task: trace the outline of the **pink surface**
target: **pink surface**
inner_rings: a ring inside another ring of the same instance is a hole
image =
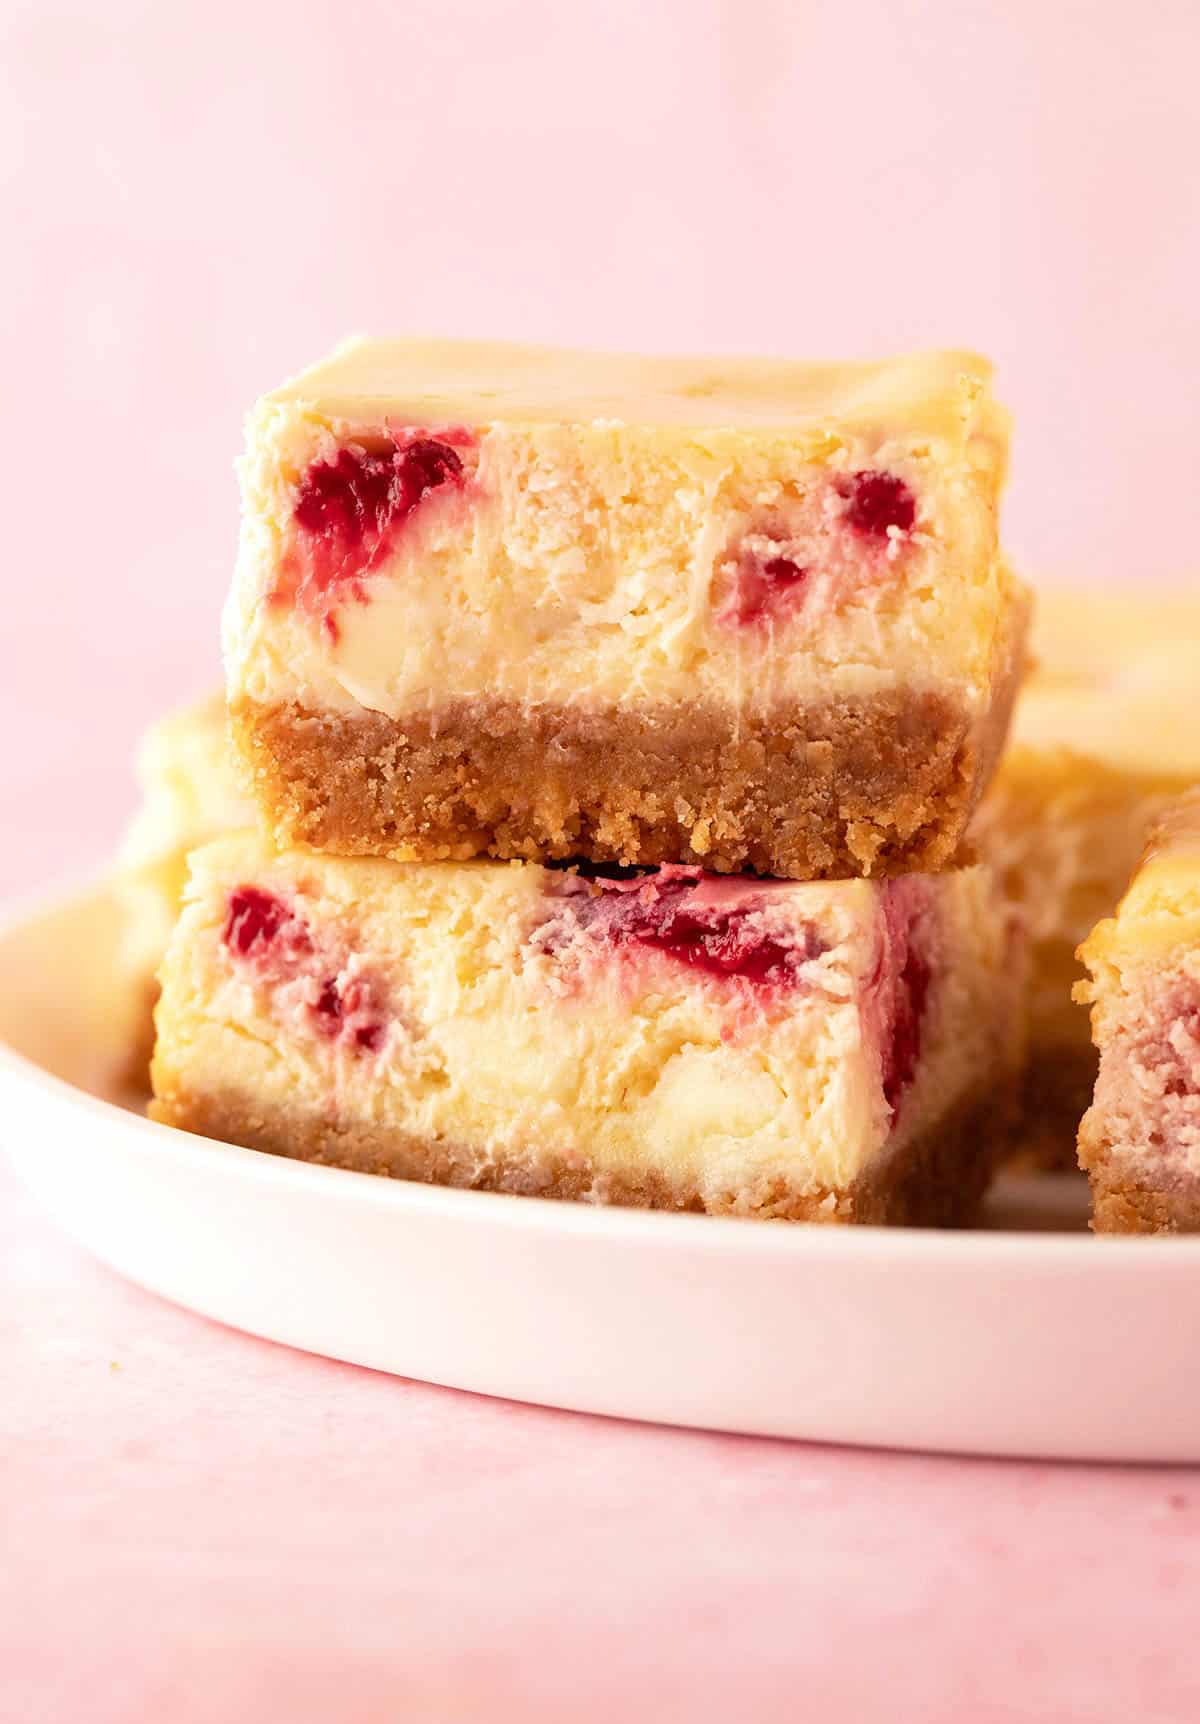
[[[293,1353],[217,1327],[139,1292],[90,1262],[31,1213],[0,1177],[1,1436],[0,1717],[104,1724],[407,1719],[533,1724],[559,1719],[828,1720],[990,1724],[1013,1720],[1192,1720],[1200,1714],[1200,1675],[1194,1658],[1200,1491],[1193,1473],[928,1459],[646,1428],[459,1395]]]
[[[1007,537],[1024,563],[1047,579],[1193,583],[1200,231],[1191,216],[1199,13],[1192,0],[1164,0],[1139,12],[1077,0],[867,0],[859,6],[718,1],[334,6],[8,2],[0,11],[3,382],[5,676],[0,681],[1,892],[28,888],[103,855],[130,804],[127,751],[145,718],[215,675],[216,615],[235,539],[232,459],[249,399],[350,329],[437,331],[655,347],[849,354],[963,341],[993,353],[1019,425]],[[217,1329],[120,1284],[47,1229],[0,1176],[0,1714],[25,1720],[711,1717],[1184,1719],[1196,1717],[1197,1489],[1191,1475],[893,1458],[648,1430],[473,1400],[296,1356]]]

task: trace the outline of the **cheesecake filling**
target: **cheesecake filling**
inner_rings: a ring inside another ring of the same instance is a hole
[[[1094,1105],[1103,1126],[1108,1179],[1134,1179],[1157,1191],[1200,1193],[1200,953],[1170,975],[1155,972],[1131,986],[1122,1003],[1119,1027],[1103,1047]]]
[[[602,1197],[606,1180],[692,1196],[704,1206],[755,1209],[770,1193],[840,1191],[937,1130],[940,1121],[1013,1067],[1003,931],[989,881],[980,869],[935,878],[805,884],[713,876],[686,866],[613,874],[482,863],[424,866],[270,853],[256,840],[238,836],[196,853],[188,902],[166,968],[154,1084],[165,1108],[176,1093],[222,1099],[284,1134],[314,1120],[333,1143],[358,1130],[466,1147],[489,1166],[569,1170]]]
[[[269,1010],[283,1032],[330,1044],[355,1055],[381,1053],[394,1023],[386,989],[363,956],[333,934],[327,923],[316,928],[284,898],[255,884],[241,884],[230,893],[220,940],[247,985],[266,992]]]
[[[347,442],[310,462],[297,485],[275,579],[266,589],[266,604],[293,607],[319,625],[333,646],[342,638],[341,607],[372,602],[371,578],[383,575],[418,507],[428,520],[431,508],[470,491],[450,524],[466,546],[473,535],[472,509],[486,507],[486,491],[464,464],[464,452],[473,467],[476,440],[468,430],[388,429],[367,443]],[[917,499],[903,477],[865,468],[803,488],[754,514],[717,561],[713,572],[715,621],[733,627],[782,624],[802,606],[817,615],[833,613],[866,585],[877,584],[894,572],[917,523]]]
[[[277,404],[260,409],[242,472],[246,503],[239,566],[224,625],[232,691],[265,705],[290,700],[344,714],[363,709],[395,717],[436,709],[440,691],[570,705],[715,699],[738,706],[831,695],[866,696],[884,689],[955,690],[973,710],[986,708],[1015,586],[998,555],[993,505],[969,461],[950,464],[900,437],[834,438],[817,459],[778,436],[750,456],[729,434],[670,434],[623,425],[445,427],[327,421]]]

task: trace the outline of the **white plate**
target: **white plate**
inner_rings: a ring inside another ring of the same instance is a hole
[[[114,979],[115,906],[101,889],[11,922],[0,936],[0,1122],[14,1166],[53,1216],[101,1259],[152,1290],[232,1325],[306,1349],[431,1382],[573,1409],[744,1432],[914,1448],[1105,1459],[1200,1460],[1200,1383],[1192,1344],[1200,1308],[1200,1238],[1098,1240],[1081,1231],[1085,1210],[1079,1181],[1010,1181],[996,1194],[987,1230],[970,1233],[808,1227],[589,1207],[395,1182],[268,1157],[154,1125],[118,1103],[114,1083],[134,1008]]]

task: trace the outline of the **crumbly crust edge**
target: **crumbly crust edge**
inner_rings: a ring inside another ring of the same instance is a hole
[[[804,1187],[780,1179],[752,1182],[714,1197],[688,1182],[671,1182],[656,1170],[600,1171],[583,1155],[538,1149],[499,1152],[420,1137],[398,1128],[341,1120],[300,1108],[265,1108],[250,1095],[201,1089],[160,1071],[150,1117],[180,1129],[273,1154],[371,1174],[456,1187],[623,1206],[809,1222],[969,1226],[1011,1133],[1011,1099],[1005,1078],[958,1100],[934,1126],[865,1169],[854,1182],[840,1190]]]
[[[231,703],[232,733],[250,787],[276,843],[426,862],[475,856],[643,865],[675,862],[802,879],[936,871],[952,864],[1007,731],[1018,670],[1014,660],[988,712],[977,719],[947,696],[909,691],[815,705],[774,706],[757,712],[718,707],[528,706],[502,697],[463,699],[397,719],[369,712],[347,716],[291,703],[263,706],[241,696]]]
[[[1156,1187],[1134,1172],[1105,1136],[1099,1110],[1091,1109],[1082,1122],[1079,1135],[1079,1160],[1088,1175],[1092,1199],[1091,1229],[1098,1233],[1131,1234],[1200,1233],[1200,1180],[1187,1180],[1176,1188]]]

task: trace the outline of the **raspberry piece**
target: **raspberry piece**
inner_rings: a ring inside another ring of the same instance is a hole
[[[371,988],[360,979],[350,980],[343,989],[337,977],[330,977],[323,983],[317,1000],[311,1009],[319,1032],[331,1038],[341,1038],[356,1050],[376,1052],[382,1045],[385,1034],[384,1023],[375,1014],[375,1002]]]
[[[317,1000],[312,1009],[319,1021],[319,1025],[325,1033],[336,1035],[341,1026],[343,1015],[343,1007],[337,984],[336,978],[329,978],[323,984]]]
[[[792,608],[801,591],[808,571],[786,555],[765,555],[758,549],[744,543],[738,556],[731,584],[719,612],[720,620],[741,625],[751,625],[770,618],[773,614]]]
[[[806,571],[797,565],[792,559],[780,556],[772,559],[765,564],[762,570],[763,579],[770,585],[782,588],[787,588],[805,579]]]
[[[402,447],[395,445],[389,453],[375,454],[356,448],[342,448],[332,460],[313,463],[302,480],[292,516],[298,527],[344,559],[366,546],[368,563],[376,555],[388,531],[408,517],[428,492],[462,475],[462,460],[450,445],[433,439],[418,439]]]
[[[242,886],[230,894],[222,938],[227,948],[242,958],[264,950],[271,946],[291,915],[286,905],[271,893],[255,886]]]
[[[539,937],[543,950],[559,951],[577,928],[615,947],[641,947],[660,951],[680,963],[714,977],[736,978],[756,985],[793,983],[800,965],[822,950],[814,929],[805,929],[799,939],[783,939],[764,931],[752,891],[743,905],[724,903],[713,893],[726,883],[699,870],[664,870],[627,881],[596,879],[592,893],[575,892],[562,900],[560,913],[568,926],[551,924]]]
[[[897,476],[880,470],[864,470],[855,473],[838,485],[839,493],[846,502],[845,519],[857,530],[869,536],[885,538],[893,527],[906,534],[912,529],[916,516],[916,501],[908,485]]]
[[[463,458],[450,443],[439,439],[416,437],[375,452],[356,446],[342,447],[332,458],[312,463],[301,480],[292,512],[295,544],[285,553],[271,599],[290,601],[318,620],[336,640],[337,629],[333,614],[338,603],[347,598],[364,599],[363,581],[389,554],[399,530],[428,495],[437,490],[463,483]]]
[[[912,945],[911,938],[895,987],[891,1033],[884,1053],[883,1068],[883,1094],[895,1117],[900,1099],[913,1080],[920,1055],[922,1022],[931,979],[930,967]]]
[[[228,950],[251,963],[260,981],[282,993],[287,1013],[298,1013],[307,1027],[329,1041],[341,1041],[355,1050],[378,1052],[386,1038],[387,1005],[381,986],[368,977],[347,975],[347,953],[328,938],[315,937],[306,921],[277,896],[257,886],[241,886],[230,894],[222,938]],[[298,982],[305,984],[298,1001],[292,992]]]
[[[793,962],[794,951],[777,940],[750,934],[736,915],[704,921],[694,918],[685,909],[660,926],[652,925],[632,932],[632,937],[642,944],[664,951],[677,960],[711,975],[739,977],[755,983],[781,978]]]
[[[672,884],[646,902],[638,894],[625,897],[623,913],[609,928],[615,937],[665,952],[674,959],[710,975],[737,976],[756,983],[779,977],[790,965],[795,953],[781,942],[749,927],[746,910],[701,908],[693,902],[696,893],[685,886],[681,892]]]
[[[884,891],[878,965],[861,1001],[867,1023],[879,1049],[882,1093],[896,1124],[903,1096],[915,1077],[921,1053],[923,1024],[933,973],[929,956],[931,932],[929,896],[919,880],[910,877],[890,882]]]

